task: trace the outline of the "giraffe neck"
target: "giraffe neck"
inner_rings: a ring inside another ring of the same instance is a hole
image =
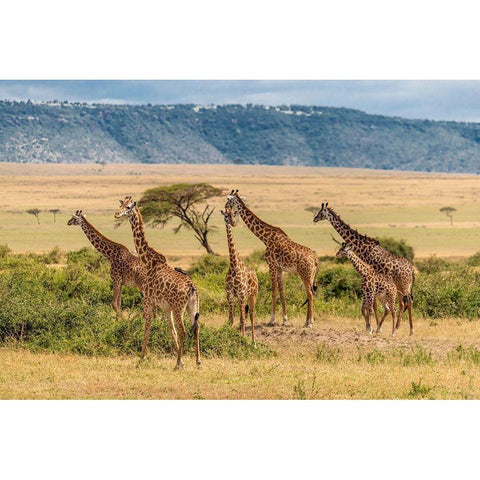
[[[86,236],[95,249],[97,249],[102,255],[108,259],[111,259],[112,255],[120,245],[107,238],[103,235],[91,224],[83,216],[83,220],[81,223],[81,227]]]
[[[356,271],[363,277],[366,277],[372,274],[373,268],[368,264],[362,260],[351,250],[350,250],[346,252],[349,259]]]
[[[226,224],[227,241],[228,243],[229,250],[230,264],[233,269],[237,268],[239,264],[239,256],[236,250],[234,242],[232,228],[230,225]]]
[[[241,199],[237,198],[238,204],[239,213],[242,219],[246,225],[252,232],[255,235],[266,245],[273,235],[274,236],[280,233],[286,236],[285,232],[279,228],[271,225],[259,219],[244,203]]]
[[[145,230],[143,220],[140,212],[136,206],[135,209],[135,214],[130,216],[129,219],[134,238],[134,244],[141,261],[149,268],[153,268],[154,265],[158,263],[166,263],[165,257],[161,254],[153,249],[148,243],[145,237]]]
[[[332,209],[328,208],[327,211],[328,213],[327,218],[330,223],[333,227],[343,239],[347,243],[357,249],[363,247],[365,243],[365,238],[355,230],[353,229],[341,219],[339,215],[335,213]]]

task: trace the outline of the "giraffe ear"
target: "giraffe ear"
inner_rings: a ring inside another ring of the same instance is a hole
[[[123,203],[123,201],[121,200],[119,200],[120,205],[124,204]]]
[[[227,199],[229,200],[233,199],[233,195],[227,195]]]
[[[243,200],[246,200],[246,198],[247,197],[243,196],[238,197]]]
[[[220,210],[220,213],[223,215],[225,215],[225,212],[222,210]]]

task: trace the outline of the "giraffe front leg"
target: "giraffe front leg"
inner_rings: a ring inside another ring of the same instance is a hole
[[[240,311],[240,326],[239,328],[242,335],[245,336],[245,322],[246,318],[245,305],[245,300],[243,297],[239,297],[238,300]]]
[[[276,298],[276,293],[278,280],[277,279],[277,272],[275,267],[271,267],[270,269],[270,273],[272,290],[272,302],[271,317],[270,322],[266,325],[269,326],[274,326],[275,324],[275,320]]]
[[[373,303],[374,302],[369,299],[365,299],[363,303],[362,308],[362,313],[364,317],[366,326],[366,330],[368,334],[372,334],[373,330],[370,323],[370,318],[373,308]]]
[[[115,312],[117,317],[121,317],[121,302],[122,288],[122,284],[121,280],[117,279],[112,279],[113,281],[113,291],[112,308],[113,308]]]
[[[399,302],[399,307],[396,325],[395,330],[398,330],[400,326],[401,320],[405,306],[403,299],[403,295],[400,293],[398,294]],[[391,335],[394,336],[394,334]]]
[[[287,321],[288,321],[286,309],[286,305],[284,287],[282,274],[282,270],[278,268],[277,275],[277,280],[279,293],[282,309],[282,318],[283,316],[282,326],[287,326]]]
[[[234,296],[231,292],[227,292],[228,312],[228,324],[233,327],[234,319]]]
[[[252,294],[250,297],[249,302],[249,307],[250,311],[249,312],[251,323],[251,330],[252,342],[254,346],[256,346],[255,333],[255,314],[256,294]]]
[[[144,298],[144,320],[145,324],[144,337],[140,357],[142,360],[145,356],[150,333],[151,324],[153,313],[153,304],[150,298]]]

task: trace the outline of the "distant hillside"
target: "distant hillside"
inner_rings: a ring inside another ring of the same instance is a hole
[[[202,107],[193,105],[155,106],[99,105],[59,102],[41,103],[0,101],[0,162],[64,162],[73,163],[96,162],[187,163],[233,163],[289,165],[331,166],[446,172],[480,173],[480,124],[406,119],[367,114],[357,110],[290,105],[281,107],[231,105]]]

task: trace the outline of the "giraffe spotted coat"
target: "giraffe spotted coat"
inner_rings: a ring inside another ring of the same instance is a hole
[[[80,226],[93,247],[97,249],[111,264],[110,274],[113,285],[113,295],[112,306],[117,315],[121,315],[121,299],[123,286],[136,286],[142,293],[147,277],[147,269],[140,259],[138,255],[132,253],[123,245],[115,242],[109,239],[99,232],[86,218],[81,209],[77,210],[66,224]]]

